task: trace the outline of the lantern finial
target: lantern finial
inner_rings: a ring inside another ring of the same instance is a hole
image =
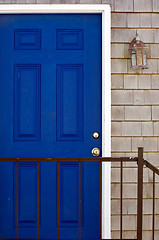
[[[139,35],[138,34],[138,30],[136,30],[136,40],[139,41],[140,41]]]

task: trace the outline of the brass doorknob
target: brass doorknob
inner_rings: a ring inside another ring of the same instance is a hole
[[[95,156],[99,156],[100,154],[100,149],[96,147],[92,149],[92,155]]]

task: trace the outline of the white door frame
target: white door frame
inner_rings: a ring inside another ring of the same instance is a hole
[[[8,4],[4,5],[0,5],[0,14],[23,14],[54,13],[82,13],[80,14],[89,13],[102,13],[102,157],[109,157],[111,153],[111,82],[110,78],[111,74],[110,65],[110,6],[103,4],[90,4],[84,5],[86,4],[57,4],[59,5],[51,4],[25,4],[21,5],[17,4]],[[111,210],[110,206],[111,194],[110,188],[111,190],[111,163],[102,163],[102,238],[106,239],[110,238],[110,233],[111,227],[110,222]]]

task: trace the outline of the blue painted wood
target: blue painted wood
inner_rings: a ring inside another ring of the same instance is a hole
[[[40,50],[41,46],[41,30],[39,29],[22,29],[15,29],[14,36],[15,51],[16,50],[26,50]]]
[[[95,147],[101,148],[101,14],[86,14],[22,15],[0,15],[0,50],[1,54],[0,63],[0,114],[1,118],[0,131],[0,157],[91,157],[91,150]],[[78,239],[79,213],[79,163],[61,163],[60,172],[60,238],[71,239]],[[81,239],[99,239],[99,163],[81,163]],[[37,180],[36,163],[24,163],[19,163],[19,238],[36,238],[37,212]],[[57,239],[57,163],[40,162],[40,238]],[[0,238],[16,238],[16,166],[12,163],[0,163],[0,188]],[[92,134],[95,130],[100,133],[100,139],[93,139]]]
[[[60,215],[60,223],[62,227],[78,227],[79,221],[79,210],[78,212],[79,206],[79,165],[74,163],[70,164],[66,163],[61,163],[60,173],[61,175],[60,181],[61,179],[60,200],[60,210],[61,208]]]
[[[27,163],[23,162],[25,163],[19,163],[18,174],[19,174],[18,195],[18,207],[18,212],[19,222],[18,220],[19,228],[19,235],[22,236],[27,236],[29,239],[32,235],[35,239],[37,235],[37,229],[36,231],[37,225],[37,164],[35,163]],[[14,180],[13,185],[14,197],[13,201],[14,215],[14,228],[16,228],[16,163],[14,163]],[[40,216],[40,223],[41,221],[41,214],[39,214]],[[41,201],[41,196],[40,198],[40,203]]]
[[[19,207],[18,212],[19,210],[19,226],[26,227],[33,227],[37,226],[37,204],[36,206],[37,200],[37,193],[36,195],[37,189],[37,168],[35,163],[19,163],[19,190],[19,196],[18,200],[19,202]],[[16,196],[15,194],[14,203],[14,209],[16,209]],[[16,180],[15,178],[14,185],[15,190],[16,188]],[[14,221],[16,226],[16,211],[15,213],[15,217]],[[32,211],[30,211],[30,207],[32,204]],[[15,172],[16,170],[16,163],[15,165]]]
[[[57,50],[83,50],[83,37],[84,37],[83,33],[83,29],[57,29],[56,34],[56,42]]]
[[[83,140],[83,132],[84,128],[83,111],[84,108],[83,103],[83,97],[84,93],[83,82],[83,65],[70,65],[66,64],[64,65],[57,65],[57,140],[66,140],[64,141],[71,140]]]
[[[41,117],[40,110],[41,101],[40,98],[40,92],[41,78],[40,80],[41,72],[41,65],[37,65],[33,64],[31,65],[25,64],[23,65],[15,65],[14,88],[14,139],[15,141],[20,140],[40,140],[41,133],[40,132]]]

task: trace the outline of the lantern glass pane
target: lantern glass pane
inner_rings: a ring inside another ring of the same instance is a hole
[[[131,56],[132,63],[132,67],[136,66],[136,54],[134,52]]]
[[[147,64],[147,60],[145,52],[143,55],[143,65],[146,66]]]
[[[140,66],[142,65],[142,52],[141,51],[137,51],[137,65]]]

